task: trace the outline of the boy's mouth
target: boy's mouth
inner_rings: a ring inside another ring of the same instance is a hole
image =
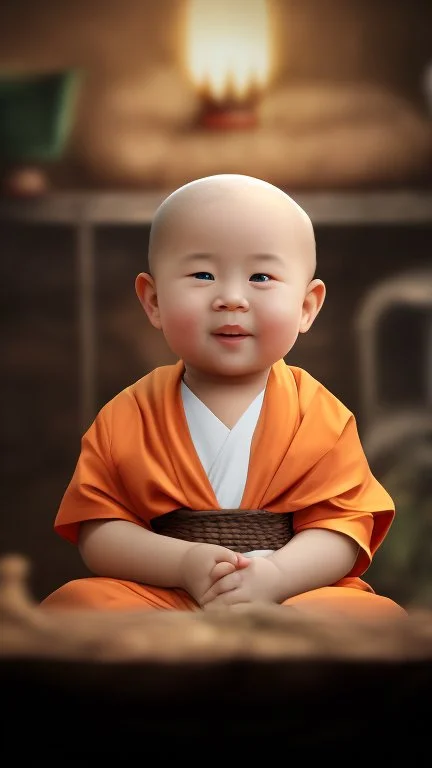
[[[238,325],[224,325],[214,331],[213,334],[222,337],[230,338],[232,337],[237,338],[241,338],[251,335],[248,331],[242,327]]]

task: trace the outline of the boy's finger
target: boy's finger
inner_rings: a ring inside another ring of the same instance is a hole
[[[236,568],[238,569],[242,569],[246,567],[250,564],[250,558],[245,557],[242,553],[237,553],[237,561]]]
[[[218,563],[227,563],[225,562],[231,563],[235,568],[237,565],[238,553],[234,551],[227,548],[221,548],[219,553],[215,557],[215,562]]]
[[[232,573],[228,573],[225,577],[222,577],[214,582],[213,586],[209,588],[200,600],[200,604],[203,605],[221,595],[229,592],[235,589],[239,586],[239,576],[234,570]]]
[[[235,571],[235,565],[229,562],[220,562],[215,565],[212,570],[210,576],[211,580],[213,584],[218,580],[223,577]]]

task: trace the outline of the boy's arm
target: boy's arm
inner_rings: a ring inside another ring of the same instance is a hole
[[[164,587],[181,587],[181,561],[191,544],[188,542],[161,536],[133,523],[119,519],[91,521],[81,523],[78,544],[79,551],[84,562],[91,572],[97,575],[141,582]]]
[[[236,567],[245,567],[249,562],[243,563],[243,558],[227,548],[210,544],[194,543],[157,534],[134,523],[122,520],[98,520],[81,523],[78,544],[80,554],[90,571],[96,575],[139,582],[160,587],[175,587],[185,589],[200,604],[202,597],[216,580],[234,571]]]
[[[280,603],[289,598],[304,592],[335,583],[351,571],[358,554],[359,545],[345,534],[318,528],[299,532],[283,547],[268,557],[251,557],[249,567],[243,571],[237,571],[221,579],[212,586],[203,599],[203,605],[216,608],[222,605],[232,605],[246,602],[263,601]]]
[[[270,555],[268,559],[277,567],[281,575],[281,588],[283,592],[289,591],[283,599],[320,587],[330,585],[345,577],[351,570],[358,556],[359,546],[356,541],[344,534],[329,530],[316,528],[312,528],[297,533],[284,547]]]

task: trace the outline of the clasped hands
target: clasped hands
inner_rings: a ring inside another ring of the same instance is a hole
[[[267,557],[258,556],[250,558],[221,546],[203,543],[192,544],[182,559],[181,568],[181,578],[182,586],[204,610],[218,609],[223,606],[235,606],[241,604],[255,602],[279,602],[282,590],[282,573],[278,566]]]

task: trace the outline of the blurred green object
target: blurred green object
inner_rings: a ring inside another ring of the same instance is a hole
[[[386,471],[377,473],[378,478],[392,497],[396,507],[396,517],[389,534],[376,554],[365,578],[377,591],[390,597],[406,607],[432,609],[432,434],[414,438],[403,445],[394,447],[391,464]]]
[[[79,77],[76,71],[71,70],[39,75],[0,75],[0,159],[9,162],[31,162],[53,161],[61,156],[72,127]]]

